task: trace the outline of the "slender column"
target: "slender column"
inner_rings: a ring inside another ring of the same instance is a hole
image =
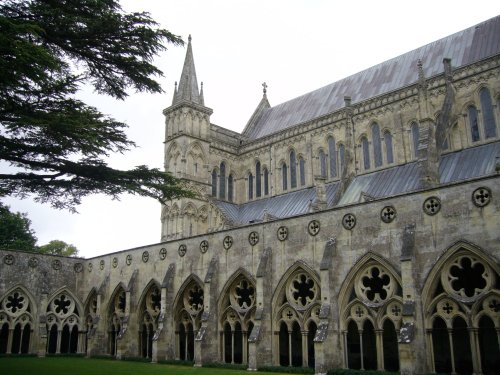
[[[24,332],[24,327],[21,328],[21,329],[19,345],[18,349],[18,353],[21,354],[22,345]]]
[[[224,364],[225,362],[225,335],[223,330],[221,333],[222,341],[221,339],[222,343],[222,357],[221,359]]]
[[[453,348],[453,344],[452,329],[450,328],[448,328],[448,333],[450,350],[452,369],[452,374],[456,374],[455,365],[454,352]]]
[[[175,331],[175,340],[176,346],[175,344],[176,351],[175,355],[176,359],[181,359],[180,356],[180,339],[179,332],[177,331]]]
[[[9,329],[8,332],[7,346],[7,350],[6,354],[11,354],[12,350],[13,333],[13,329]]]
[[[477,366],[478,366],[476,374],[482,374],[482,368],[481,355],[479,345],[479,330],[476,328],[473,329],[474,344],[473,357],[476,357],[477,361]]]
[[[188,344],[189,336],[186,330],[185,337],[185,358],[182,359],[184,360],[188,360]],[[194,361],[194,358],[193,359]]]
[[[60,352],[61,340],[62,332],[59,328],[57,331],[57,339],[56,350],[56,354],[60,354]]]
[[[469,327],[468,329],[470,345],[472,360],[473,368],[473,372],[474,374],[478,374],[481,372],[479,367],[478,364],[478,359],[476,355],[477,354],[476,347],[477,341],[476,343],[476,338],[474,332],[475,329]]]
[[[377,329],[376,331],[375,329],[376,339],[376,343],[377,363],[377,370],[380,371],[384,371],[385,364],[384,363],[383,341],[383,330],[379,329]]]
[[[359,330],[360,346],[361,365],[361,370],[364,370],[364,357],[363,344],[363,340],[362,336],[363,330]]]
[[[426,332],[427,341],[428,345],[428,352],[430,360],[430,364],[431,373],[435,373],[435,362],[433,344],[432,335],[432,331],[431,329],[427,329]]]
[[[301,331],[302,339],[302,365],[303,367],[307,367],[308,365],[308,357],[307,352],[308,354],[307,341],[307,331]]]
[[[234,364],[234,346],[235,348],[234,341],[234,331],[235,330],[231,329],[231,364]]]
[[[247,332],[245,331],[243,332],[242,333],[242,337],[243,341],[242,346],[243,353],[242,354],[242,362],[243,364],[247,364],[248,362],[248,345]]]
[[[289,367],[293,366],[292,365],[292,343],[291,336],[292,332],[290,331],[288,331],[289,339]]]
[[[343,361],[344,361],[343,366],[344,368],[348,368],[348,352],[347,337],[347,333],[346,331],[342,331],[343,341],[344,346],[344,350]]]

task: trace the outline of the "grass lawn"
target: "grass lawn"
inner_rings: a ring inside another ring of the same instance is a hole
[[[250,374],[244,370],[238,370],[215,368],[196,368],[188,366],[180,366],[123,361],[99,359],[52,357],[47,358],[27,357],[0,357],[0,374],[5,375],[88,375],[179,375],[183,374],[212,375],[220,374],[225,375],[237,375]],[[280,373],[258,372],[259,375],[277,375]]]

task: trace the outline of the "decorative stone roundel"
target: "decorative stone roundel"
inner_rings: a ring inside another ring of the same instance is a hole
[[[103,260],[101,260],[99,264],[101,270],[103,270],[105,266],[105,261]]]
[[[308,233],[312,236],[316,236],[320,231],[320,222],[317,220],[313,220],[309,222],[308,227]]]
[[[92,263],[88,263],[87,269],[88,267],[88,272],[92,272],[93,266],[93,264]]]
[[[203,254],[207,252],[209,247],[209,244],[207,240],[204,240],[200,242],[200,252]]]
[[[343,227],[348,230],[352,230],[355,227],[356,223],[356,218],[354,214],[350,213],[347,214],[343,216],[342,223]]]
[[[259,241],[259,236],[257,232],[253,231],[249,234],[248,239],[248,240],[251,246],[252,246],[256,245]]]
[[[484,207],[490,203],[492,194],[490,189],[486,187],[481,187],[476,189],[475,189],[472,195],[472,200],[474,204],[478,207]]]
[[[381,218],[381,220],[385,223],[391,223],[396,217],[396,209],[392,206],[387,206],[382,209],[380,214]]]
[[[424,212],[428,215],[432,216],[436,214],[440,211],[441,207],[441,202],[439,198],[434,196],[428,198],[424,201],[423,208]]]
[[[149,259],[149,253],[148,251],[144,251],[142,254],[142,261],[145,263],[147,263]]]
[[[38,266],[38,262],[39,262],[37,258],[35,257],[31,257],[28,262],[29,267],[34,268],[36,268]]]
[[[74,265],[74,269],[75,273],[79,273],[83,271],[83,267],[82,263],[77,263]]]
[[[132,255],[130,254],[126,256],[126,263],[129,267],[131,265],[132,261]]]
[[[159,257],[162,261],[163,260],[166,258],[167,255],[167,252],[166,248],[161,248],[159,251]]]
[[[62,264],[60,260],[56,259],[54,260],[53,260],[52,264],[52,268],[55,270],[60,270],[62,268]]]
[[[228,250],[232,247],[233,243],[233,238],[230,236],[226,236],[223,241],[223,245],[224,249]]]
[[[118,263],[118,258],[116,257],[115,256],[112,260],[112,267],[115,268],[117,267]]]
[[[3,261],[6,265],[13,265],[15,261],[15,259],[13,255],[12,254],[8,254],[4,256]]]
[[[445,291],[459,300],[465,302],[472,302],[489,290],[492,286],[495,278],[493,273],[488,265],[484,263],[477,257],[468,254],[466,255],[460,255],[455,258],[445,266],[441,274],[441,281]]]
[[[181,244],[178,249],[178,253],[180,257],[184,257],[187,251],[187,248],[185,244]]]
[[[288,237],[288,229],[286,226],[282,226],[278,228],[277,233],[277,237],[279,241],[285,241]]]

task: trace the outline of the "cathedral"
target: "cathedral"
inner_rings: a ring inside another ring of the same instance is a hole
[[[87,356],[144,357],[154,362],[165,360],[191,361],[195,367],[215,362],[245,365],[250,371],[269,366],[311,367],[319,375],[336,368],[395,371],[405,374],[451,373],[456,374],[495,374],[500,366],[500,16],[491,19],[273,107],[268,100],[265,85],[262,98],[241,134],[211,123],[212,109],[205,104],[203,86],[198,86],[192,42],[189,37],[184,65],[170,105],[165,110],[164,169],[183,181],[197,195],[169,202],[161,208],[161,242],[87,259],[71,258],[0,250],[0,353],[34,353],[42,357],[48,354],[80,353]]]

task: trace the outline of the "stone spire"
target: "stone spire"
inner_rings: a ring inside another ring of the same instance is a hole
[[[182,72],[180,80],[173,100],[172,105],[175,105],[181,102],[188,102],[196,104],[203,105],[202,100],[198,87],[191,42],[191,34],[188,38],[188,43],[186,55]]]

